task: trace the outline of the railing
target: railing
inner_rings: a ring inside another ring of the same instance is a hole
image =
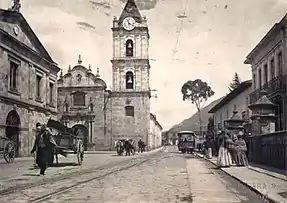
[[[272,133],[259,136],[252,136],[248,138],[248,155],[250,162],[252,162],[256,164],[260,164],[266,166],[281,169],[287,169],[287,131],[281,131],[273,133]]]
[[[286,82],[285,82],[287,77],[285,76],[277,76],[267,83],[262,86],[261,88],[254,91],[250,94],[250,103],[253,103],[257,101],[260,97],[260,93],[263,89],[264,90],[269,94],[273,93],[279,90],[282,91],[286,91]]]

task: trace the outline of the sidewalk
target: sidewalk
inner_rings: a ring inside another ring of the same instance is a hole
[[[267,199],[272,202],[279,203],[287,203],[287,176],[259,168],[252,166],[247,167],[239,167],[221,168],[222,172],[223,171],[232,177],[236,179],[248,187],[255,192],[263,196]],[[198,156],[207,160],[216,166],[217,157],[214,157],[210,159],[206,159],[202,154],[194,153]]]

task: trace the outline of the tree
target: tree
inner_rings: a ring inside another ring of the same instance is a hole
[[[233,80],[230,84],[229,88],[230,92],[237,88],[241,83],[239,76],[237,72],[236,71],[233,79]]]
[[[208,98],[214,95],[214,92],[208,84],[200,79],[193,80],[195,81],[190,80],[184,83],[181,89],[181,91],[183,95],[183,99],[184,101],[188,100],[191,101],[192,104],[195,104],[198,112],[199,118],[200,130],[201,138],[202,136],[202,125],[201,112],[202,102],[207,101]]]

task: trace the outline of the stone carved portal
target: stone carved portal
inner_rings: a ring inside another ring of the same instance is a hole
[[[6,129],[5,131],[6,137],[13,141],[14,141],[16,150],[16,155],[18,158],[19,154],[19,148],[20,144],[19,140],[20,124],[21,126],[20,118],[16,110],[13,110],[9,112],[6,119]]]
[[[85,128],[87,127],[81,124],[77,124],[72,127],[72,128],[75,135],[83,139],[84,150],[87,150],[88,137],[89,133],[87,128]]]

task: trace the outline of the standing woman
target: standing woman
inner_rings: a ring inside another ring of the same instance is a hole
[[[242,137],[243,136],[242,134],[244,133],[240,132],[237,137],[238,137],[238,141],[237,139],[235,143],[237,147],[237,156],[236,165],[239,166],[248,166],[248,160],[246,155],[247,147],[246,143]]]
[[[228,167],[232,164],[232,160],[231,155],[228,149],[232,141],[227,134],[223,131],[219,134],[219,146],[220,144],[218,155],[217,161],[217,165],[219,168],[222,167]]]

